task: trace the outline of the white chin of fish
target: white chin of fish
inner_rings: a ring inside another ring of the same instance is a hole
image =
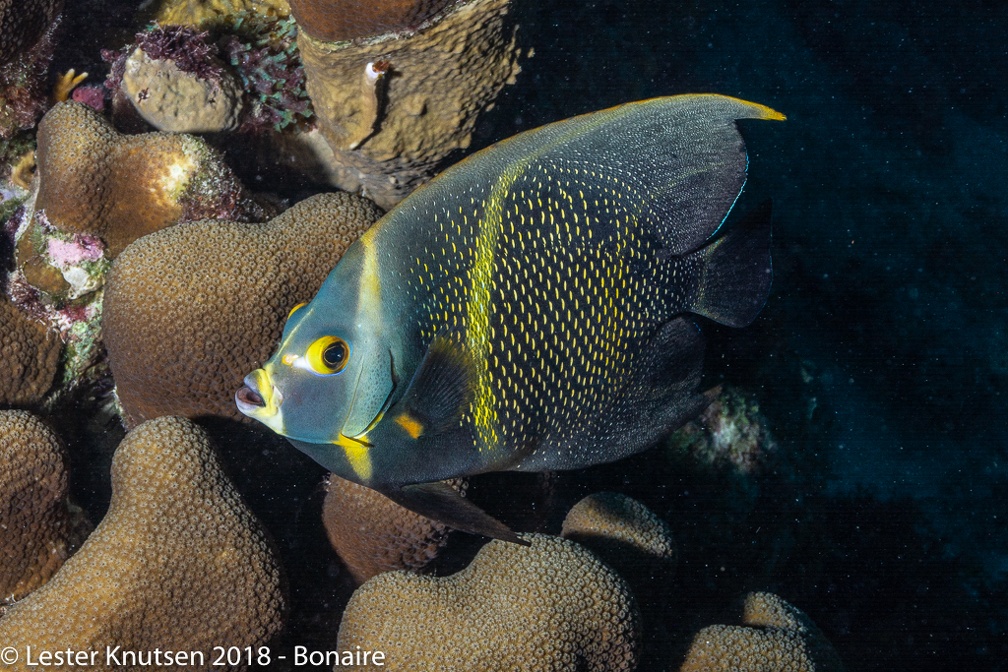
[[[251,380],[247,377],[244,385],[262,398],[268,398],[271,403],[265,404],[254,404],[243,399],[240,390],[235,393],[235,404],[241,413],[262,423],[279,434],[284,434],[284,424],[280,406],[283,400],[283,393],[275,386],[271,386],[271,397],[265,397],[258,392],[255,380]]]

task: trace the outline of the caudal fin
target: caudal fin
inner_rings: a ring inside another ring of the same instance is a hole
[[[689,311],[730,327],[743,327],[749,325],[757,316],[766,302],[772,279],[770,248],[771,238],[771,203],[767,201],[715,240],[692,254],[699,257],[699,281],[687,307]]]

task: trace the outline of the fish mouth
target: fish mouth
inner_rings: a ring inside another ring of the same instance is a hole
[[[255,391],[247,384],[241,387],[235,394],[235,401],[237,406],[242,413],[249,415],[266,406],[265,402],[262,396]]]
[[[263,369],[257,369],[244,378],[244,385],[236,391],[234,398],[236,406],[241,413],[263,423],[278,433],[283,433],[283,424],[280,406],[283,400],[283,396],[279,389],[273,384],[267,371]]]

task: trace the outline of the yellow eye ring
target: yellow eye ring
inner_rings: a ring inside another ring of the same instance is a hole
[[[294,314],[294,313],[307,304],[306,302],[300,302],[295,305],[289,312],[287,316],[288,321]]]
[[[311,344],[307,350],[306,355],[307,362],[316,373],[324,375],[336,374],[344,369],[349,359],[350,351],[349,345],[342,339],[335,336],[323,336]]]

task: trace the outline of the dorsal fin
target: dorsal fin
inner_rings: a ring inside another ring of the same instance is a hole
[[[785,116],[763,105],[717,94],[689,94],[630,103],[551,124],[515,136],[456,164],[410,196],[410,211],[396,209],[389,214],[390,219],[415,217],[415,211],[451,212],[488,199],[496,186],[507,180],[506,193],[515,203],[498,204],[527,210],[552,204],[554,209],[574,208],[593,226],[596,242],[605,237],[611,223],[629,220],[650,235],[671,255],[681,255],[699,248],[722,224],[745,184],[747,161],[744,143],[735,122],[739,119],[783,120]]]

